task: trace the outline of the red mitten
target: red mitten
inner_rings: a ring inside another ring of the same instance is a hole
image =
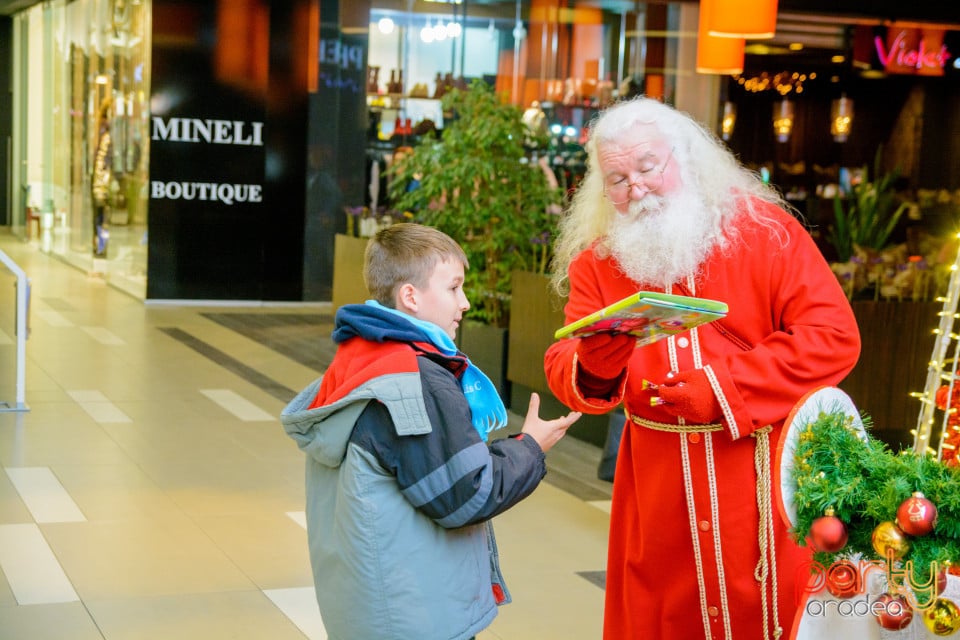
[[[659,396],[662,402],[661,408],[672,415],[683,418],[687,422],[693,424],[707,424],[719,421],[723,414],[707,375],[703,369],[694,369],[674,374],[666,379],[659,385]]]
[[[577,351],[579,365],[589,373],[601,379],[610,380],[617,378],[624,370],[634,350],[636,343],[636,337],[626,333],[619,333],[601,332],[581,339]]]

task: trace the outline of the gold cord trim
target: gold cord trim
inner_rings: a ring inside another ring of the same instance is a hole
[[[758,537],[760,556],[755,572],[755,579],[760,583],[763,614],[764,638],[768,638],[770,607],[767,598],[767,580],[772,579],[772,601],[773,635],[775,639],[781,638],[783,631],[779,621],[776,570],[776,560],[774,544],[772,497],[772,480],[769,435],[773,427],[769,425],[755,431],[752,435],[756,439],[755,456],[757,502],[759,514]]]
[[[724,426],[720,423],[702,424],[675,424],[658,422],[640,417],[627,412],[628,418],[636,424],[654,430],[678,433],[701,433],[717,431],[722,431]]]

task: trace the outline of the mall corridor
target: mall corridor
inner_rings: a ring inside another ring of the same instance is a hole
[[[331,354],[329,305],[193,307],[145,303],[2,232],[0,249],[24,270],[32,283],[25,374],[26,411],[0,411],[0,636],[4,640],[182,640],[327,638],[313,596],[304,525],[303,455],[283,432],[277,417],[288,398],[321,373]],[[515,600],[477,640],[587,640],[600,637],[610,485],[595,480],[598,448],[568,437],[549,454],[547,479],[531,498],[495,520],[504,572]],[[0,401],[13,405],[16,372],[15,279],[3,269],[0,299]],[[518,429],[520,417],[511,415],[511,430]]]

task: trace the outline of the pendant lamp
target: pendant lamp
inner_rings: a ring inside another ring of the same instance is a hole
[[[775,36],[778,0],[715,0],[709,4],[710,10],[704,12],[705,6],[701,1],[701,21],[705,15],[708,26],[708,33],[715,37],[754,39],[769,39]]]
[[[854,112],[853,109],[854,104],[852,99],[842,96],[838,99],[833,101],[831,107],[831,134],[836,142],[842,143],[847,140],[851,130]]]
[[[773,127],[778,141],[783,143],[788,141],[794,122],[794,103],[785,98],[779,102],[774,104],[773,111]]]
[[[745,41],[742,39],[712,36],[708,32],[707,16],[718,0],[701,0],[697,44],[696,72],[704,74],[720,74],[729,75],[742,73],[744,66],[744,57]]]
[[[725,141],[729,140],[733,132],[735,125],[737,113],[736,104],[730,101],[726,101],[723,110],[723,115],[721,123],[721,129],[722,139]]]

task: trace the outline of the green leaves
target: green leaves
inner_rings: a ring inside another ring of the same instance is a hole
[[[823,413],[801,433],[794,455],[794,465],[791,474],[796,489],[794,498],[797,514],[794,536],[802,545],[814,520],[823,515],[827,507],[833,507],[836,515],[846,524],[849,537],[847,546],[838,553],[816,553],[816,560],[826,566],[838,559],[860,553],[867,559],[884,560],[874,550],[871,539],[874,529],[883,522],[894,521],[900,504],[916,491],[920,491],[937,506],[939,517],[935,530],[926,536],[910,538],[910,549],[904,560],[911,560],[918,575],[923,575],[932,562],[960,562],[960,477],[956,468],[949,467],[934,458],[909,451],[894,454],[882,443],[872,438],[863,441],[848,425],[848,417],[843,413]]]
[[[441,139],[421,142],[393,171],[390,194],[399,210],[412,212],[415,220],[442,230],[462,245],[470,262],[465,289],[472,306],[467,316],[495,326],[507,326],[509,321],[510,275],[514,270],[543,270],[547,261],[544,254],[558,222],[557,208],[563,197],[562,193],[550,187],[542,168],[530,160],[524,142],[532,135],[521,119],[522,113],[515,105],[503,104],[489,86],[477,80],[467,91],[453,90],[442,97],[446,122]],[[415,177],[420,187],[409,191],[405,188]]]
[[[863,166],[863,180],[859,183],[851,186],[851,193],[846,200],[837,195],[833,200],[834,212],[834,225],[829,234],[829,240],[836,250],[840,262],[846,262],[852,257],[855,247],[879,250],[884,248],[903,214],[910,207],[908,202],[899,202],[893,188],[900,173],[896,170],[886,174],[881,174],[881,148],[876,151],[873,169],[874,181],[870,183],[868,168]]]

